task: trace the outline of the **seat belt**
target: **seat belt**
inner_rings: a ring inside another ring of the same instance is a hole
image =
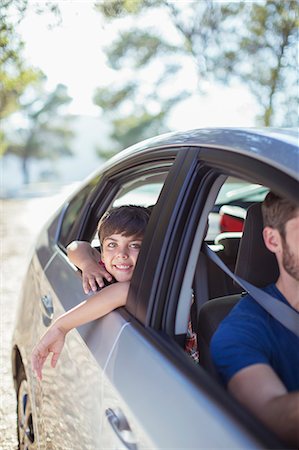
[[[202,248],[204,254],[206,255],[219,267],[236,282],[249,294],[274,318],[297,336],[299,337],[299,313],[298,313],[290,307],[269,294],[233,273],[223,262],[218,255],[210,249],[208,245],[204,241]]]

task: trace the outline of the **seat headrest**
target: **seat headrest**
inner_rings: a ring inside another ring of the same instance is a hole
[[[236,256],[238,252],[238,249],[240,241],[242,234],[242,232],[223,232],[216,236],[215,240],[214,241],[216,245],[222,245],[224,254],[227,259],[236,259]]]
[[[263,221],[261,208],[261,204],[255,204],[250,207],[247,212],[243,234],[240,242],[236,264],[235,273],[242,278],[259,287],[263,287],[276,281],[279,275],[279,271],[277,261],[275,255],[266,248],[263,238]]]

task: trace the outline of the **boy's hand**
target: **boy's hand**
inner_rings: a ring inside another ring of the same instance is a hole
[[[49,329],[43,336],[39,342],[35,347],[32,352],[31,360],[32,366],[33,371],[35,371],[38,379],[42,381],[42,370],[45,362],[49,354],[53,353],[51,361],[51,367],[55,368],[58,359],[62,350],[65,340],[65,332],[58,327],[54,323]]]
[[[104,287],[104,283],[103,279],[105,279],[109,282],[113,281],[110,273],[106,271],[105,266],[100,264],[101,257],[101,253],[88,242],[82,241],[73,241],[67,248],[67,255],[72,263],[82,271],[82,281],[83,289],[86,294],[90,292],[96,292],[100,288]]]
[[[103,279],[105,278],[108,282],[112,282],[112,277],[110,273],[105,269],[104,265],[99,264],[97,261],[91,259],[81,265],[83,290],[87,295],[90,291],[95,292],[100,288],[103,288],[105,285]]]

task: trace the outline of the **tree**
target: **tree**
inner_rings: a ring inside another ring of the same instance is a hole
[[[247,85],[259,103],[261,111],[257,122],[263,125],[286,125],[286,117],[290,126],[297,124],[297,88],[298,79],[296,54],[297,48],[298,18],[299,6],[296,0],[262,0],[258,2],[217,2],[209,0],[193,2],[177,2],[161,0],[106,0],[98,3],[97,8],[107,19],[118,24],[119,34],[109,45],[107,52],[108,63],[117,75],[112,85],[97,90],[94,102],[111,115],[113,128],[111,136],[114,141],[118,141],[120,147],[150,136],[154,130],[165,130],[167,116],[175,104],[197,92],[203,92],[203,80],[228,83],[234,80],[240,80]],[[179,80],[181,72],[184,66],[195,72],[197,79],[197,86],[182,86]],[[128,25],[124,25],[125,17]]]
[[[53,13],[54,23],[49,23],[50,27],[58,24],[61,18],[57,3],[53,2],[38,3],[30,4],[29,0],[2,0],[0,4],[0,14],[1,18],[0,27],[0,117],[3,125],[6,118],[6,127],[2,126],[0,134],[0,155],[14,154],[21,159],[24,182],[28,183],[30,179],[28,165],[29,159],[55,159],[62,155],[72,155],[69,145],[72,134],[69,127],[69,117],[60,115],[61,108],[72,100],[67,93],[65,86],[59,84],[51,94],[44,91],[43,84],[45,78],[44,74],[38,69],[28,66],[23,56],[24,44],[17,32],[18,25],[23,19],[29,6],[34,8],[37,15],[49,10]],[[7,124],[12,117],[18,111],[27,125],[9,137],[7,132],[9,128]]]
[[[64,85],[57,85],[56,89],[50,94],[44,92],[42,86],[38,92],[34,90],[31,100],[22,105],[22,113],[26,118],[26,127],[22,128],[18,130],[18,135],[11,139],[7,148],[6,154],[12,154],[18,156],[21,160],[24,183],[28,183],[30,179],[28,167],[28,162],[32,159],[47,159],[54,160],[62,156],[70,156],[72,153],[69,145],[73,134],[69,127],[69,117],[65,115],[63,117],[60,113],[61,108],[70,102],[71,100]]]
[[[28,6],[28,0],[1,0],[0,5],[0,120],[1,122],[20,108],[20,99],[28,87],[40,81],[43,76],[40,70],[29,66],[26,63],[22,55],[24,44],[17,32],[17,26],[23,18]],[[2,126],[0,132],[0,156],[4,154],[8,145]],[[44,9],[50,9],[57,17],[59,13],[56,3],[44,5]],[[43,8],[39,8],[38,12],[42,12]]]

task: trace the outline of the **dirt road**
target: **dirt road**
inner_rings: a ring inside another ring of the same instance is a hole
[[[0,290],[0,391],[0,450],[17,450],[16,423],[16,401],[11,372],[10,350],[12,333],[19,294],[33,244],[39,231],[51,213],[56,210],[57,206],[63,199],[63,194],[41,198],[0,200],[0,245],[1,267]]]

